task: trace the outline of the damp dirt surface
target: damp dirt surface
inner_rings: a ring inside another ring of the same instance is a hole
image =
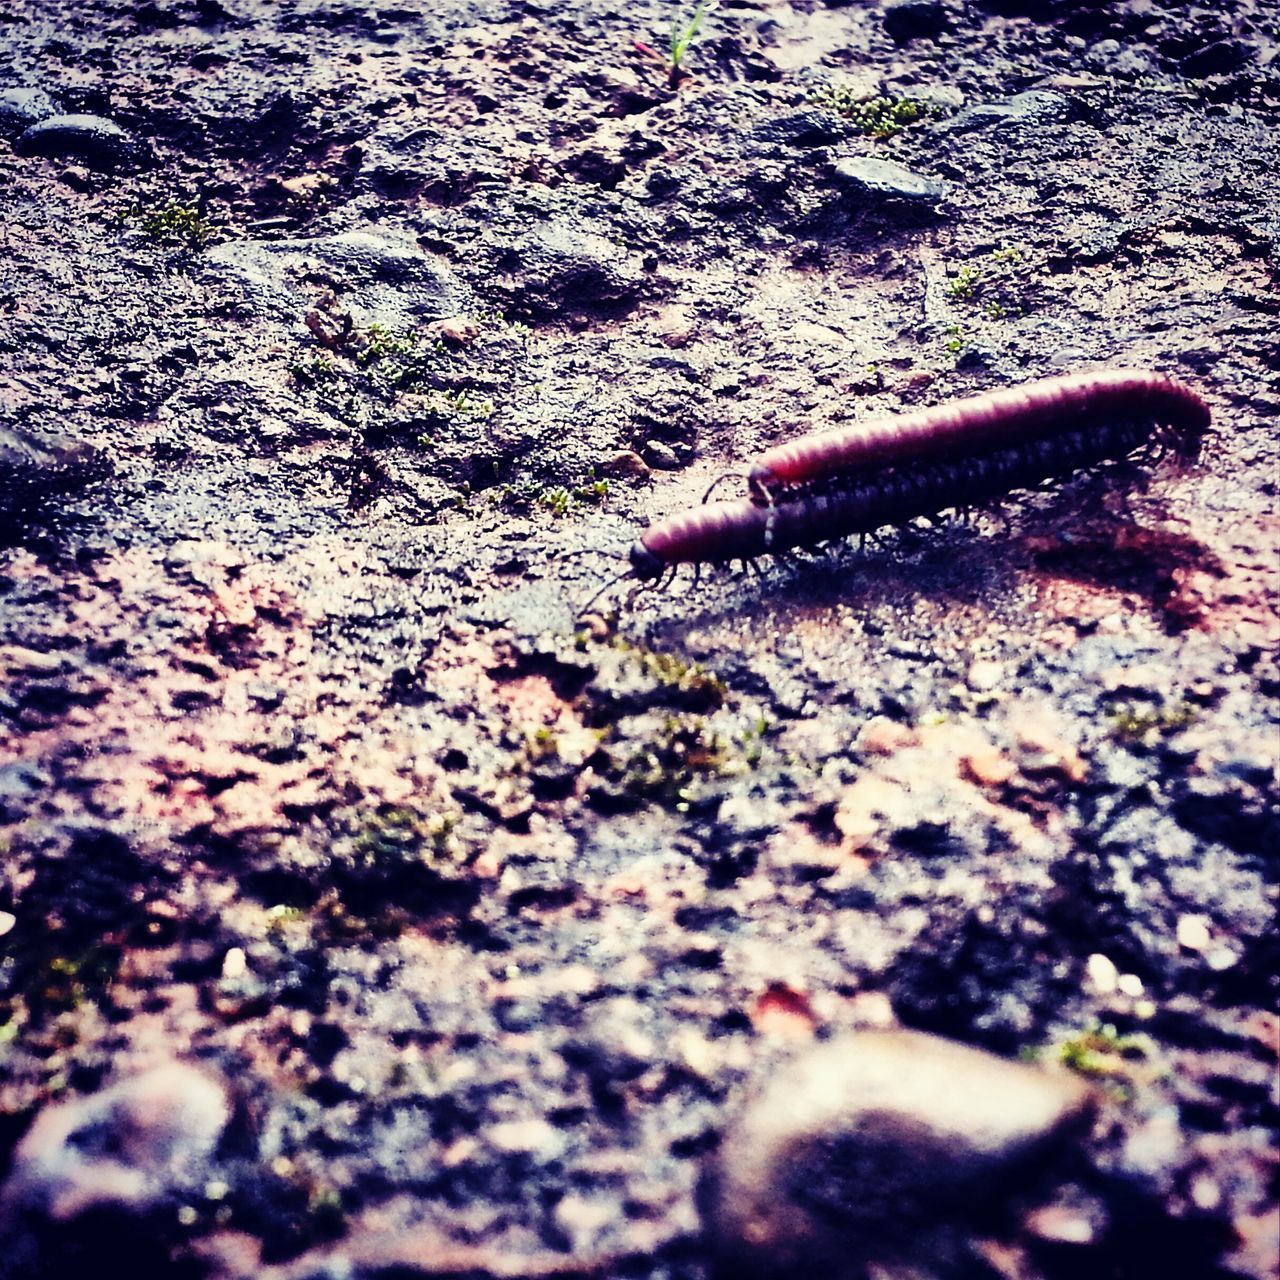
[[[876,1242],[905,1234],[892,1195],[862,1217],[847,1274],[998,1279],[1268,1277],[1275,1272],[1276,975],[1280,326],[1280,62],[1272,3],[724,0],[671,71],[668,32],[693,6],[598,1],[0,0],[0,1157],[8,1276],[614,1276],[708,1280],[718,1267],[698,1185],[741,1107],[786,1063],[858,1027],[920,1030],[1089,1081],[1098,1111],[1050,1185],[995,1186],[987,1218],[930,1258],[878,1264]],[[633,594],[623,581],[584,610],[642,530],[787,437],[1065,372],[1122,366],[1170,372],[1200,390],[1214,417],[1199,460],[1097,471],[979,512],[884,531],[876,540]],[[59,1104],[99,1108],[61,1138]]]

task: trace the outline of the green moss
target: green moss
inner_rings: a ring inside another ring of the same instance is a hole
[[[351,840],[351,852],[357,862],[370,865],[392,861],[416,861],[435,867],[453,864],[458,860],[459,850],[453,832],[458,820],[457,815],[434,812],[424,812],[412,806],[383,804],[361,819]]]
[[[849,85],[833,84],[814,90],[809,96],[809,101],[832,111],[851,121],[864,135],[879,139],[885,139],[893,136],[909,125],[936,114],[929,104],[915,98],[861,97],[857,89]]]
[[[750,767],[731,741],[713,730],[700,717],[667,717],[649,741],[618,754],[612,753],[611,777],[622,792],[637,799],[648,800],[685,810],[697,803],[709,781],[741,773]]]
[[[591,477],[582,484],[572,488],[565,486],[544,486],[532,481],[499,485],[489,490],[489,501],[510,510],[526,512],[539,507],[549,510],[558,518],[572,514],[582,506],[601,504],[609,492],[609,482]]]
[[[613,648],[635,659],[646,673],[660,685],[677,690],[682,693],[694,695],[710,706],[722,706],[727,696],[728,688],[719,677],[696,662],[690,663],[677,655],[648,649],[634,644],[620,637],[614,637],[610,642]]]
[[[1195,707],[1185,702],[1176,702],[1158,708],[1129,704],[1118,709],[1110,718],[1110,731],[1113,736],[1125,742],[1151,741],[1163,735],[1181,730],[1197,720],[1200,714]]]
[[[1016,312],[1014,288],[1019,278],[1026,274],[1020,270],[1026,260],[1022,249],[1006,245],[956,268],[946,286],[946,292],[951,301],[958,303],[982,300],[982,310],[987,319],[996,320],[1004,318],[1012,308]],[[1001,297],[991,297],[991,293],[999,293]]]
[[[153,206],[133,205],[128,211],[128,217],[138,225],[145,236],[158,243],[177,245],[189,250],[199,250],[216,238],[217,229],[201,212],[198,204],[185,204],[174,198]]]
[[[1131,1080],[1148,1073],[1155,1054],[1154,1044],[1147,1035],[1121,1035],[1113,1025],[1090,1021],[1080,1033],[1059,1043],[1056,1049],[1056,1057],[1060,1063],[1078,1074],[1098,1079]]]

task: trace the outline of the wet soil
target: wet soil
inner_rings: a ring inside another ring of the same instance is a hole
[[[712,1267],[694,1190],[731,1117],[775,1065],[840,1030],[896,1023],[1090,1075],[1103,1101],[1075,1178],[1109,1226],[1083,1242],[1034,1245],[1017,1225],[946,1265],[961,1276],[1268,1276],[1274,1195],[1277,790],[1280,335],[1280,79],[1275,8],[1261,0],[860,4],[734,0],[711,13],[677,76],[665,57],[672,4],[521,0],[268,4],[250,0],[0,0],[0,89],[42,90],[49,104],[0,109],[4,260],[0,275],[0,1175],[40,1111],[175,1053],[228,1082],[236,1114],[196,1186],[159,1193],[143,1225],[101,1227],[122,1274],[597,1275],[705,1278]],[[625,582],[582,613],[645,523],[699,500],[710,482],[786,437],[1052,374],[1120,365],[1175,373],[1202,392],[1215,418],[1199,462],[1085,476],[972,517],[887,531],[877,543],[629,596]],[[91,1248],[35,1226],[27,1274],[82,1274]],[[72,124],[24,132],[52,111],[114,121],[127,137]],[[857,179],[867,157],[904,166],[896,187]]]

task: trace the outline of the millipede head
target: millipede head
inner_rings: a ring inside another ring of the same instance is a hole
[[[668,563],[648,548],[642,540],[637,540],[630,549],[629,556],[632,576],[642,581],[656,580],[669,568]]]

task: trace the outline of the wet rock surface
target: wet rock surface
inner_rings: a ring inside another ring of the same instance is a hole
[[[106,121],[103,146],[0,147],[6,203],[0,350],[0,1159],[20,1275],[82,1276],[107,1257],[125,1274],[176,1277],[592,1276],[704,1280],[729,1267],[720,1227],[746,1195],[703,1217],[697,1189],[715,1168],[747,1169],[778,1146],[744,1116],[850,1035],[932,1033],[973,1091],[944,1140],[932,1086],[896,1104],[906,1120],[871,1145],[903,1196],[852,1199],[856,1169],[818,1142],[804,1221],[830,1222],[846,1269],[950,1280],[1268,1276],[1273,1265],[1277,791],[1276,416],[1280,408],[1277,34],[1269,4],[722,4],[671,74],[671,5],[444,0],[432,6],[52,3],[14,6],[0,29],[0,126],[13,142],[65,115]],[[778,441],[1051,374],[1114,365],[1166,370],[1197,386],[1215,415],[1200,459],[1084,476],[971,517],[886,531],[866,547],[636,595],[605,586],[644,523],[699,501],[712,481]],[[1096,1100],[1092,1126],[1043,1122],[1051,1141],[977,1212],[963,1150],[976,1132],[1024,1133],[1000,1073],[1032,1059],[1068,1115],[1084,1081]],[[133,1090],[150,1063],[178,1055],[216,1093],[191,1131]],[[748,1260],[763,1275],[795,1262],[782,1243]],[[853,1098],[831,1112],[833,1134],[863,1114]],[[891,1243],[916,1235],[938,1245],[925,1259]]]

